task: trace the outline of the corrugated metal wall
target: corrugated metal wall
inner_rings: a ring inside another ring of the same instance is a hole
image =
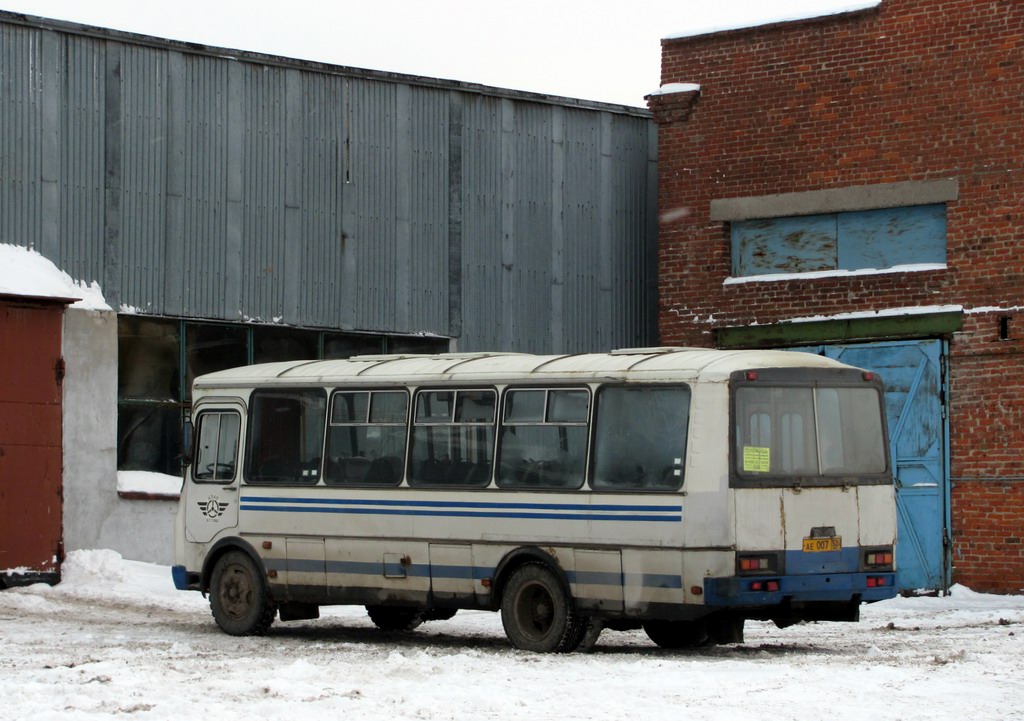
[[[34,247],[77,278],[100,281],[109,302],[153,314],[391,332],[424,332],[455,337],[463,350],[581,351],[653,342],[656,223],[655,127],[645,113],[463,85],[321,66],[242,54],[237,59],[185,45],[0,13],[0,242]]]

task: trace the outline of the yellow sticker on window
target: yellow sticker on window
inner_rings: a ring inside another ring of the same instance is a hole
[[[743,449],[743,468],[744,472],[760,472],[765,473],[770,472],[770,448],[766,447],[751,447],[745,446]]]

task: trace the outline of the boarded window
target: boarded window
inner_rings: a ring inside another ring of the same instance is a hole
[[[881,269],[916,264],[944,264],[946,260],[946,210],[944,204],[815,215],[738,221],[732,223],[733,276],[747,276],[837,270]]]

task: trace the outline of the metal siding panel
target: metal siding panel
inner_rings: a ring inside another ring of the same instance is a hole
[[[501,217],[502,198],[501,193],[501,103],[499,99],[467,94],[464,98],[463,161],[463,329],[460,350],[498,349],[501,296],[502,240]]]
[[[182,313],[194,317],[221,318],[229,298],[237,304],[237,281],[231,282],[241,271],[237,264],[229,271],[227,259],[229,250],[238,247],[233,241],[233,232],[239,232],[236,215],[228,212],[229,192],[234,191],[234,206],[238,206],[237,183],[229,181],[229,135],[232,117],[229,111],[229,65],[209,58],[185,55],[181,85],[183,97],[171,112],[184,116],[172,123],[175,139],[181,133],[181,146],[172,150],[172,157],[180,157],[181,169],[180,177],[175,177],[174,186],[181,188],[181,215]],[[237,143],[240,138],[237,134],[231,137]]]
[[[40,249],[42,237],[40,180],[42,159],[40,134],[44,77],[41,32],[16,26],[4,25],[0,28],[0,88],[0,111],[4,120],[0,125],[0,208],[0,237],[4,242]]]
[[[275,192],[284,206],[285,230],[284,236],[285,272],[277,276],[277,282],[281,284],[283,304],[279,317],[286,323],[296,324],[302,316],[302,287],[305,282],[303,257],[307,250],[303,233],[301,168],[302,160],[303,134],[302,120],[304,103],[302,93],[301,72],[290,69],[284,72],[283,136],[282,140],[284,153],[282,160],[283,185]],[[276,320],[273,316],[264,320]]]
[[[121,246],[123,183],[123,139],[122,135],[123,91],[121,79],[124,46],[119,43],[107,43],[105,48],[104,65],[104,158],[103,205],[104,221],[102,286],[106,301],[116,308],[121,304],[122,251]]]
[[[342,92],[343,79],[336,77],[306,73],[303,77],[303,143],[300,157],[288,159],[301,168],[301,194],[299,198],[303,221],[303,281],[300,285],[302,294],[297,321],[304,325],[327,326],[337,323],[340,317],[342,260],[341,195],[342,171],[339,161],[341,144],[343,139]]]
[[[596,184],[601,172],[600,119],[598,113],[570,110],[565,113],[567,120],[565,134],[567,166],[565,174],[564,291],[566,337],[564,350],[572,352],[599,348],[595,328],[601,323],[601,314],[594,300],[599,297],[598,278],[598,239],[600,235],[600,198]]]
[[[166,196],[166,102],[167,54],[161,51],[134,46],[123,46],[120,76],[122,88],[119,142],[122,148],[121,219],[120,248],[121,257],[119,290],[121,302],[161,312],[163,308],[164,219]]]
[[[515,134],[516,159],[514,171],[518,179],[514,193],[515,233],[512,239],[516,261],[513,276],[513,302],[514,322],[507,337],[503,339],[505,347],[518,351],[543,352],[550,348],[551,321],[551,264],[552,242],[551,177],[553,157],[550,107],[538,104],[521,104],[517,108]]]
[[[241,75],[243,103],[242,126],[243,130],[241,166],[242,182],[241,219],[242,223],[241,246],[242,265],[240,314],[244,320],[271,320],[285,315],[285,288],[289,275],[289,260],[284,198],[285,174],[285,70],[255,65],[243,65]]]
[[[41,36],[42,82],[39,103],[40,139],[40,230],[40,243],[37,250],[52,257],[59,257],[60,247],[60,180],[62,173],[61,153],[62,107],[64,103],[65,74],[64,44],[58,33],[44,32]]]
[[[649,125],[631,118],[613,117],[613,125],[615,148],[615,200],[617,213],[613,238],[617,240],[612,268],[613,306],[618,311],[614,334],[609,340],[609,347],[622,347],[630,343],[646,344],[653,340],[648,331],[653,308],[647,301],[648,261],[649,245],[646,240],[656,229],[648,199],[649,192],[656,196],[656,186],[647,188],[647,154]]]
[[[551,165],[550,202],[551,244],[550,271],[550,335],[548,339],[548,351],[554,353],[566,353],[564,314],[565,310],[564,296],[565,250],[565,190],[566,154],[565,131],[566,116],[565,108],[553,107],[551,122],[551,148],[552,152]]]
[[[410,89],[407,84],[399,84],[396,89],[395,104],[395,174],[396,192],[395,199],[394,278],[391,290],[394,302],[393,311],[393,327],[408,329],[410,325],[410,285],[412,281],[412,253],[413,179],[412,175],[413,159],[412,115]]]
[[[394,289],[398,280],[396,276],[397,198],[397,124],[396,120],[397,86],[372,81],[352,80],[349,85],[351,94],[348,107],[350,122],[348,138],[351,157],[348,184],[346,188],[347,221],[346,231],[351,223],[347,252],[351,252],[355,271],[345,292],[352,298],[353,311],[349,328],[394,328],[395,310]]]
[[[102,42],[66,35],[66,88],[64,97],[61,136],[62,167],[60,208],[59,265],[77,280],[98,281],[103,278],[103,213],[104,103],[104,55]]]
[[[449,157],[449,100],[446,92],[413,87],[411,95],[413,113],[413,197],[412,232],[411,323],[408,330],[445,334],[448,328],[448,285],[449,195],[451,161]]]
[[[500,313],[494,317],[498,320],[498,333],[496,349],[513,350],[508,344],[510,338],[516,338],[516,309],[514,303],[514,277],[516,249],[515,243],[516,225],[515,200],[517,181],[515,134],[515,105],[510,99],[502,99],[500,103],[501,134],[500,139],[500,219],[501,223],[500,232],[501,253],[500,260]]]
[[[167,172],[165,180],[165,241],[163,263],[163,284],[164,310],[167,314],[179,316],[184,313],[185,255],[185,213],[184,200],[186,180],[184,176],[184,151],[186,127],[186,105],[187,97],[185,89],[186,61],[182,53],[168,53],[166,142],[167,148]]]
[[[448,327],[447,333],[451,336],[458,337],[462,335],[463,321],[463,275],[462,263],[463,241],[463,132],[464,122],[463,99],[461,93],[451,92],[448,95],[449,105],[448,125],[449,129],[447,149],[448,153],[448,249],[447,283]]]

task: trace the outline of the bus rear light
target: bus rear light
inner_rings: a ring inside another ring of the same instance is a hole
[[[875,378],[875,374],[872,372],[865,372],[862,374],[863,380],[868,381],[873,381]]]
[[[768,558],[761,557],[759,558],[740,558],[740,569],[745,571],[765,570],[769,568]]]
[[[744,374],[747,381],[756,381],[758,378],[758,373],[755,371],[748,371]]]
[[[780,589],[780,581],[776,579],[771,580],[759,581],[751,581],[749,585],[749,590],[756,592],[778,592]]]
[[[760,552],[756,553],[737,554],[736,567],[737,573],[745,575],[774,575],[783,573],[780,554],[768,552]]]
[[[770,580],[765,583],[765,587],[767,591],[772,592],[778,592],[780,589],[780,585],[778,581],[774,580]]]
[[[895,558],[892,546],[884,546],[882,547],[868,548],[862,550],[862,570],[870,572],[881,570],[892,570],[894,566],[894,562]]]
[[[866,580],[866,584],[868,588],[884,587],[889,585],[889,581],[887,577],[881,576],[869,576]]]

